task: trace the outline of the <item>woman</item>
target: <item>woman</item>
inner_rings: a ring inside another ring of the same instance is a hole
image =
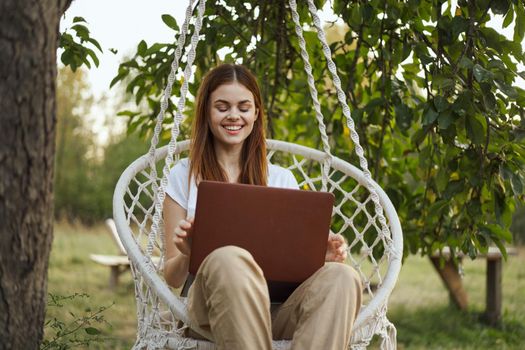
[[[361,284],[358,274],[350,267],[342,263],[346,258],[346,244],[342,236],[330,234],[326,256],[327,263],[298,287],[285,303],[271,310],[267,286],[262,272],[248,251],[238,247],[230,246],[217,249],[204,260],[197,273],[188,294],[188,312],[190,319],[201,327],[210,330],[214,336],[218,349],[260,350],[271,349],[271,339],[293,339],[292,349],[346,349],[350,340],[350,331],[361,304]],[[239,65],[222,64],[208,73],[201,84],[196,101],[196,115],[193,124],[189,159],[181,159],[171,171],[164,208],[166,258],[164,272],[167,283],[176,288],[182,286],[188,276],[190,249],[188,239],[192,228],[199,180],[210,180],[290,188],[299,188],[291,171],[267,162],[264,132],[264,114],[260,91],[255,78],[247,69]]]

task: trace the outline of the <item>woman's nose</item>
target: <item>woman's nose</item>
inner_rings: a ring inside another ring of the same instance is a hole
[[[240,116],[237,112],[234,112],[230,113],[227,117],[227,119],[236,120],[240,118]]]

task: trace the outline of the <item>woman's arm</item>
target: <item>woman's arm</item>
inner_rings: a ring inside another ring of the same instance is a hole
[[[164,202],[164,207],[163,211],[165,240],[164,244],[165,250],[164,278],[169,285],[175,288],[181,287],[188,276],[190,248],[188,240],[188,232],[191,230],[192,220],[186,220],[187,211],[167,195]]]

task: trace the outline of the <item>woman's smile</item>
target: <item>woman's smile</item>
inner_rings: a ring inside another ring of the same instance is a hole
[[[223,128],[226,129],[226,132],[231,135],[235,135],[239,134],[240,130],[242,129],[244,125],[223,125]]]
[[[257,115],[257,110],[252,92],[238,82],[234,82],[221,85],[212,92],[210,99],[211,104],[209,112],[210,113],[209,126],[214,137],[214,141],[218,147],[241,147],[246,139],[252,132]]]

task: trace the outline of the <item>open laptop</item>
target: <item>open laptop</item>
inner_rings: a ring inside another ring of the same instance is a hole
[[[217,248],[229,245],[239,246],[249,251],[262,269],[268,284],[271,302],[284,302],[297,286],[308,278],[324,264],[334,198],[333,194],[329,193],[209,181],[202,181],[199,185],[191,243],[191,252],[189,270],[190,274],[195,275],[200,265],[207,255]]]

